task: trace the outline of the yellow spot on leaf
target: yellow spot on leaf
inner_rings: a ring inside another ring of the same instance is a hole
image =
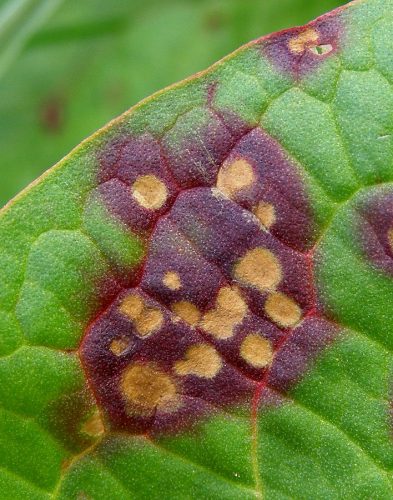
[[[129,365],[125,370],[122,376],[120,384],[121,392],[128,406],[128,410],[130,414],[141,416],[150,416],[157,411],[166,413],[175,411],[178,407],[180,403],[177,385],[173,377],[163,371],[153,363],[148,363],[136,362]]]
[[[270,341],[264,338],[257,334],[250,334],[245,337],[242,343],[240,348],[240,352],[241,356],[247,363],[256,368],[263,368],[271,364],[273,357],[273,351],[272,346]]]
[[[198,344],[192,346],[186,351],[184,359],[175,363],[174,368],[176,373],[183,376],[188,375],[196,375],[196,376],[209,379],[215,377],[222,367],[222,361],[220,356],[214,348],[207,344]]]
[[[131,340],[126,337],[118,337],[120,338],[115,338],[111,343],[109,348],[114,355],[119,356],[123,354],[128,348],[130,345],[130,341]]]
[[[203,317],[201,323],[201,327],[210,334],[219,339],[227,339],[233,336],[235,327],[241,323],[247,313],[247,305],[238,290],[230,287],[222,287],[218,294],[215,309],[208,311]]]
[[[159,309],[146,306],[146,305],[142,297],[136,294],[130,294],[124,298],[119,308],[119,311],[126,316],[133,322],[137,332],[142,338],[149,335],[161,328],[164,319],[162,313]]]
[[[162,207],[166,201],[168,196],[168,192],[164,183],[154,175],[144,175],[138,177],[132,186],[132,195],[141,206],[148,209],[156,210]]]
[[[258,247],[247,252],[235,265],[235,278],[247,285],[255,287],[261,291],[273,290],[278,285],[282,278],[282,273],[281,266],[277,258],[269,249]]]
[[[177,272],[171,271],[167,271],[169,272],[166,272],[162,280],[164,285],[171,290],[176,291],[174,290],[179,290],[181,287],[181,282],[180,277]]]
[[[314,29],[310,28],[293,37],[289,40],[288,45],[290,51],[295,54],[298,55],[302,54],[306,49],[311,46],[315,46],[318,41],[319,37],[318,32]]]
[[[265,202],[260,202],[253,210],[253,212],[258,219],[262,225],[268,229],[275,223],[276,219],[275,209],[273,205]]]
[[[134,294],[130,294],[125,297],[120,305],[119,310],[123,315],[127,316],[130,320],[134,320],[138,318],[141,314],[144,308],[144,303],[142,298],[138,295]]]
[[[98,437],[102,435],[105,431],[104,425],[100,414],[97,409],[83,425],[81,429],[82,432],[92,437]]]
[[[217,181],[217,188],[227,196],[231,198],[237,194],[240,191],[251,186],[255,180],[254,172],[252,167],[245,159],[238,159],[229,164],[224,163],[218,174]]]
[[[265,304],[265,312],[274,322],[283,327],[293,327],[301,320],[302,313],[300,308],[295,301],[286,295],[280,292],[269,294]]]
[[[150,308],[145,308],[141,316],[136,319],[135,324],[138,333],[143,337],[147,336],[155,332],[161,328],[163,321],[163,316],[162,312],[158,309]]]
[[[172,309],[175,314],[185,322],[192,326],[196,326],[200,319],[201,313],[195,305],[190,302],[186,301],[180,301],[172,305]]]

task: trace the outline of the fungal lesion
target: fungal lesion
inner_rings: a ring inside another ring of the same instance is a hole
[[[162,281],[165,287],[172,291],[176,291],[180,289],[182,285],[180,276],[179,275],[176,271],[167,271],[164,275]]]
[[[266,202],[261,201],[253,208],[253,213],[261,224],[265,229],[269,229],[275,224],[276,220],[276,211],[274,205]]]
[[[190,346],[185,353],[183,359],[175,362],[174,367],[175,372],[180,376],[193,375],[203,378],[209,379],[213,378],[218,374],[222,367],[222,359],[216,349],[208,344],[203,343]]]
[[[271,250],[263,247],[256,247],[246,252],[244,256],[237,260],[234,269],[234,276],[239,282],[249,286],[257,288],[260,292],[265,292],[276,288],[282,279],[282,269],[279,260]]]
[[[268,367],[272,364],[274,351],[272,344],[269,340],[256,333],[249,333],[243,340],[240,347],[240,356],[245,362],[254,368],[260,369]]]
[[[216,186],[218,190],[228,197],[232,199],[240,192],[251,187],[255,183],[256,179],[253,167],[246,159],[240,158],[230,162],[224,162],[218,173]]]
[[[288,44],[289,51],[293,54],[298,56],[303,54],[307,50],[318,56],[322,56],[328,54],[333,50],[333,46],[330,44],[319,44],[320,34],[316,29],[312,28],[308,28],[295,36],[289,39]]]
[[[142,296],[136,293],[132,293],[124,297],[119,306],[119,312],[133,322],[136,330],[136,334],[141,337],[146,337],[158,331],[162,327],[164,320],[164,316],[160,309],[147,305]]]
[[[124,371],[121,377],[120,386],[120,390],[126,404],[128,414],[140,417],[151,417],[155,412],[172,413],[179,408],[181,401],[180,389],[178,383],[173,376],[160,368],[156,363],[138,361],[130,364]]]
[[[228,287],[220,288],[217,297],[215,307],[204,314],[200,324],[201,328],[217,339],[223,340],[228,339],[234,336],[236,327],[241,324],[248,311],[248,306],[237,287]]]
[[[298,324],[302,317],[302,312],[299,306],[292,298],[285,294],[280,292],[275,292],[268,295],[265,304],[265,313],[271,320],[280,326],[286,328],[292,328]]]
[[[138,177],[132,185],[131,192],[133,197],[141,207],[151,210],[158,210],[166,203],[168,196],[168,190],[164,182],[155,175],[150,174],[148,175],[142,175]]]
[[[126,352],[127,352],[130,347],[132,344],[131,339],[125,336],[121,336],[114,338],[111,342],[109,348],[112,353],[116,356],[118,357],[122,355]]]
[[[98,438],[105,433],[105,428],[103,420],[100,412],[97,407],[94,411],[83,424],[81,428],[81,432],[92,438]]]

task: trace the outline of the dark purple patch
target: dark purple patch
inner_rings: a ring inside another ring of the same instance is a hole
[[[325,320],[319,318],[313,281],[313,251],[305,251],[313,245],[314,230],[302,181],[295,165],[272,138],[259,129],[247,133],[238,125],[231,128],[213,114],[211,124],[202,130],[196,126],[195,135],[187,136],[181,149],[168,148],[165,154],[157,141],[146,135],[139,138],[125,137],[108,145],[108,151],[101,155],[102,168],[101,183],[94,195],[107,205],[113,215],[127,224],[133,231],[144,232],[147,254],[130,289],[127,284],[89,328],[81,345],[80,354],[92,391],[108,417],[111,427],[136,433],[176,431],[221,408],[247,402],[255,409],[256,404],[277,404],[278,400],[273,391],[285,391],[305,373],[313,359],[334,336],[335,328]],[[283,276],[276,289],[291,297],[302,309],[302,322],[293,329],[284,329],[273,323],[264,313],[264,305],[268,294],[243,283],[236,282],[234,270],[239,260],[249,251],[256,248],[270,249],[280,263]],[[151,363],[177,383],[181,405],[171,413],[159,409],[147,417],[132,415],[121,392],[120,381],[125,369],[133,363]],[[226,339],[219,339],[204,329],[200,320],[192,328],[172,312],[176,303],[185,301],[195,305],[201,317],[217,307],[217,297],[222,287],[233,287],[240,293],[247,306],[245,316],[233,326],[233,335]],[[163,323],[158,330],[145,337],[138,334],[137,323],[118,311],[121,300],[130,292],[141,296],[146,307],[162,311]],[[216,350],[222,363],[221,369],[211,378],[195,374],[182,374],[176,371],[176,363],[184,359],[190,347],[204,343]],[[237,159],[246,160],[252,167],[257,181],[229,199],[215,187],[219,169]],[[152,174],[165,181],[169,195],[165,204],[158,210],[146,210],[137,205],[131,194],[131,188],[137,176]],[[242,343],[249,334],[256,334],[270,341],[275,356],[271,367],[256,368],[240,355]],[[252,211],[259,202],[272,203],[277,219],[269,229],[263,227]],[[117,355],[111,351],[112,340],[128,338],[129,344],[125,351]],[[175,286],[169,286],[165,278],[168,272],[176,275],[179,280]]]
[[[361,200],[356,208],[358,217],[358,231],[363,248],[371,262],[377,267],[390,274],[393,275],[393,191],[385,189],[374,191],[372,195],[368,195]],[[391,238],[388,237],[391,233]]]
[[[316,68],[327,58],[332,56],[339,50],[342,28],[340,22],[336,16],[325,16],[305,26],[283,31],[270,36],[266,39],[262,39],[260,43],[260,49],[280,70],[291,75],[294,79],[298,79]],[[305,32],[311,33],[311,29],[317,36],[311,36],[308,42],[304,38],[304,46],[302,46],[301,38]],[[324,53],[324,47],[329,47],[328,51]],[[296,40],[300,40],[296,48],[293,47],[296,46]]]
[[[197,124],[185,133],[178,123],[172,129],[169,136],[164,137],[163,146],[174,177],[181,189],[199,186],[213,186],[218,170],[224,160],[243,133],[245,127],[231,119],[232,126],[230,129],[213,111],[205,110],[209,117],[207,124],[203,126]]]
[[[310,368],[313,361],[324,348],[337,336],[338,332],[337,327],[323,318],[311,317],[305,319],[299,327],[295,328],[288,338],[283,344],[276,356],[268,377],[267,385],[280,392],[285,393],[299,381]]]

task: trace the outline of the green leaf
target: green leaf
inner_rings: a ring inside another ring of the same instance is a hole
[[[391,498],[393,494],[392,390],[393,348],[393,167],[392,134],[393,104],[391,52],[392,0],[359,0],[303,26],[270,35],[245,45],[204,72],[151,96],[90,137],[4,208],[0,215],[0,485],[2,498],[118,499],[131,498],[251,498],[282,499]]]

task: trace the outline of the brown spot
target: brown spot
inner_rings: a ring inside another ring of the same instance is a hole
[[[223,193],[230,198],[237,194],[240,191],[252,185],[255,180],[254,172],[252,167],[245,159],[238,159],[229,164],[230,165],[224,163],[218,174],[217,181],[217,188]]]
[[[269,294],[265,304],[265,312],[274,322],[283,327],[293,327],[301,320],[301,310],[295,301],[286,295],[280,292]]]
[[[227,339],[233,336],[235,327],[241,323],[247,313],[247,305],[238,290],[229,287],[225,287],[220,289],[217,297],[216,308],[206,313],[203,318],[201,323],[201,327],[210,334],[219,339]]]
[[[163,316],[162,312],[158,309],[150,308],[145,308],[141,316],[136,319],[135,324],[138,333],[143,337],[150,335],[160,329],[162,325],[163,321]]]
[[[214,348],[207,344],[198,344],[189,347],[185,354],[184,359],[175,363],[174,368],[176,373],[183,376],[188,375],[196,375],[196,376],[209,379],[215,377],[222,367],[222,361],[220,356]]]
[[[141,206],[148,209],[157,210],[163,206],[168,196],[168,192],[164,183],[154,175],[144,175],[137,178],[132,187],[132,195]]]
[[[169,272],[166,272],[162,280],[164,285],[171,290],[176,291],[174,290],[179,290],[181,287],[181,282],[180,277],[177,272],[171,271],[167,271]]]
[[[276,219],[275,209],[273,205],[269,203],[264,202],[260,202],[253,210],[254,215],[256,216],[262,225],[268,229],[275,223]]]
[[[186,301],[180,301],[172,305],[172,309],[175,314],[185,322],[192,326],[196,326],[200,320],[201,314],[196,306],[190,302]]]
[[[179,396],[177,386],[174,380],[171,376],[160,369],[153,363],[147,363],[137,362],[129,365],[125,370],[122,376],[120,385],[121,391],[128,405],[128,410],[130,414],[141,416],[151,416],[156,410],[162,412],[166,413],[175,411],[179,405]]]
[[[97,409],[91,416],[83,425],[81,429],[82,432],[92,437],[98,437],[104,433],[105,431],[104,425],[100,414]]]
[[[270,250],[260,247],[258,247],[248,251],[235,265],[235,278],[245,284],[253,286],[262,291],[272,290],[278,285],[281,280],[282,276],[281,266],[278,260]]]
[[[290,51],[294,54],[299,55],[303,53],[307,49],[305,48],[315,47],[316,43],[318,42],[319,36],[318,32],[315,29],[309,28],[304,31],[290,39],[288,43],[288,47]]]
[[[388,230],[387,236],[388,238],[388,242],[390,246],[391,251],[393,252],[393,228],[392,228]]]
[[[113,339],[111,343],[109,348],[112,353],[117,356],[121,355],[127,350],[130,345],[130,339],[126,337],[118,337],[120,338]]]
[[[270,341],[264,338],[257,334],[249,334],[243,341],[240,348],[240,353],[243,359],[252,366],[256,368],[263,368],[271,364],[273,357],[273,351],[272,346]]]
[[[134,294],[130,294],[124,298],[119,308],[119,311],[126,316],[133,322],[138,334],[143,337],[147,336],[155,332],[162,326],[163,320],[163,314],[159,309],[147,307],[141,296]]]
[[[122,314],[126,316],[131,320],[135,320],[141,315],[144,308],[144,303],[142,298],[138,295],[134,294],[130,294],[125,297],[119,306],[119,310]]]

